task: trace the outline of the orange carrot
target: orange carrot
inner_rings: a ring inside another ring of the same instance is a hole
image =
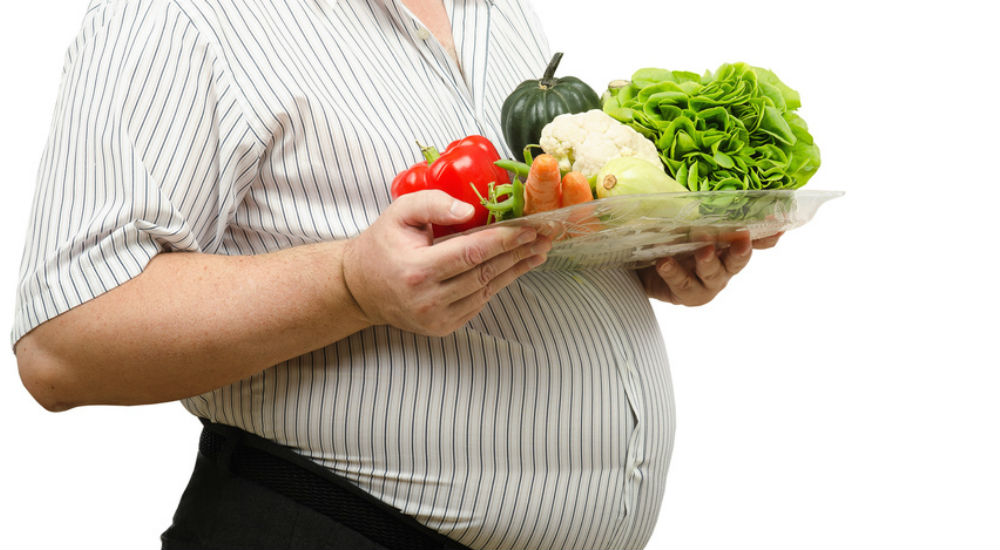
[[[533,159],[528,177],[525,182],[524,199],[525,197],[524,215],[558,209],[561,203],[561,176],[558,163],[555,157],[547,154],[541,154]]]
[[[593,200],[593,197],[588,180],[583,174],[577,171],[570,171],[563,177],[562,184],[561,207],[570,206]]]
[[[564,238],[572,238],[598,231],[602,228],[600,220],[593,215],[595,209],[595,205],[583,206],[577,206],[593,201],[593,195],[587,178],[581,172],[571,171],[564,176],[562,183],[562,207],[575,206],[566,218]]]

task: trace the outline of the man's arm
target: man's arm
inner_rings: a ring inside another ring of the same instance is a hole
[[[203,393],[251,375],[267,367],[346,337],[368,325],[344,286],[339,268],[345,242],[331,242],[295,247],[263,255],[231,257],[196,253],[165,253],[155,256],[139,276],[38,326],[17,343],[15,351],[23,383],[40,404],[53,412],[87,404],[140,404],[173,400]]]
[[[252,375],[281,362],[333,343],[374,324],[389,324],[428,335],[447,335],[480,311],[492,294],[542,261],[552,242],[515,228],[495,228],[432,245],[429,223],[460,223],[473,215],[453,206],[458,202],[439,191],[425,191],[400,198],[368,229],[355,239],[311,244],[254,256],[224,256],[196,253],[165,253],[154,256],[141,275],[36,327],[16,343],[15,351],[23,384],[41,405],[54,412],[89,404],[131,405],[171,401],[200,394]]]

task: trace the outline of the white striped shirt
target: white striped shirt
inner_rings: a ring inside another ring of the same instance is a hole
[[[539,77],[550,55],[538,21],[525,0],[445,0],[462,70],[398,0],[92,0],[79,35],[68,51],[49,140],[43,154],[20,274],[12,343],[37,325],[138,275],[155,254],[174,250],[229,255],[258,254],[311,242],[350,238],[369,226],[390,201],[388,185],[394,175],[418,159],[414,140],[441,145],[475,132],[491,139],[507,157],[498,119],[503,98],[522,80]],[[297,450],[421,522],[473,548],[640,548],[648,541],[658,512],[673,441],[673,404],[666,352],[650,304],[632,271],[529,273],[496,295],[479,316],[447,338],[428,338],[379,325],[236,383],[182,402],[192,414],[245,429]]]

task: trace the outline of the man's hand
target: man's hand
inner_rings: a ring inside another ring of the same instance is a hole
[[[444,336],[456,330],[479,313],[493,295],[532,268],[544,262],[552,244],[550,239],[536,234],[532,229],[502,227],[489,229],[434,244],[430,224],[454,224],[469,220],[474,209],[439,190],[409,193],[396,199],[372,225],[349,243],[343,258],[344,281],[362,313],[371,324],[387,324],[409,331],[432,336]]]
[[[730,279],[744,268],[750,260],[752,249],[763,249],[775,246],[783,233],[751,242],[747,231],[734,234],[720,235],[719,239],[731,243],[726,251],[717,251],[714,244],[709,244],[692,255],[676,258],[664,258],[658,261],[656,265],[638,270],[638,274],[649,297],[680,305],[699,306],[710,302],[727,284]]]

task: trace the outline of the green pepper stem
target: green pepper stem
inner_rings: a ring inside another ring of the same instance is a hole
[[[422,154],[429,165],[436,161],[440,156],[439,151],[433,146],[425,146],[418,141],[417,139],[416,143]]]

